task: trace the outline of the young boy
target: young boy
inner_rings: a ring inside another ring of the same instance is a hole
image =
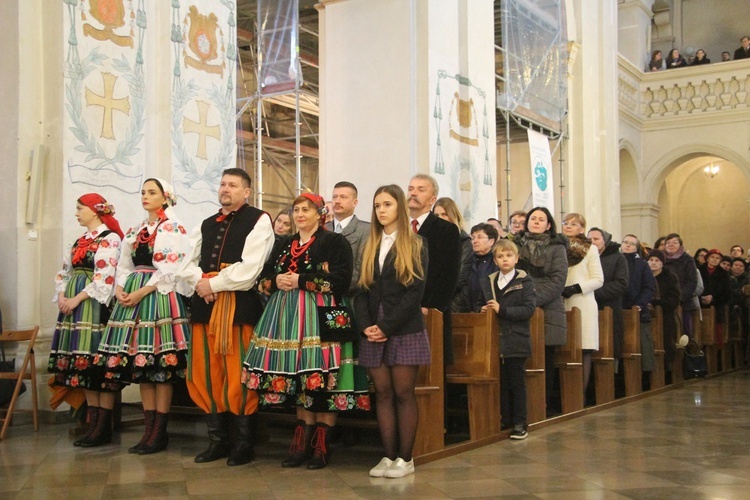
[[[515,269],[518,258],[518,248],[512,241],[500,239],[493,249],[494,259],[499,271],[489,276],[492,297],[482,309],[482,313],[489,307],[498,315],[500,331],[501,371],[501,428],[512,428],[510,439],[521,440],[527,438],[527,402],[524,365],[527,358],[531,355],[530,320],[536,308],[536,294],[532,279],[522,270]]]

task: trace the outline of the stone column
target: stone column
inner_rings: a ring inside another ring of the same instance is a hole
[[[650,59],[651,43],[651,20],[653,15],[651,8],[655,0],[626,0],[618,3],[618,52],[643,71]]]
[[[659,205],[652,203],[632,203],[621,205],[622,235],[630,233],[635,234],[643,242],[651,246],[660,235],[659,233],[658,218],[661,209]]]

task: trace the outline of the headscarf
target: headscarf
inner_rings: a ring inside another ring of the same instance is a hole
[[[100,219],[107,227],[110,230],[114,232],[122,239],[123,237],[123,233],[117,220],[114,216],[115,212],[114,207],[110,204],[100,195],[96,193],[88,193],[81,196],[78,200],[78,202],[94,211]]]
[[[316,194],[309,192],[304,192],[299,195],[306,198],[310,201],[316,206],[319,216],[319,226],[325,228],[325,224],[327,209],[324,198]]]
[[[599,231],[602,235],[603,241],[605,246],[607,246],[612,240],[612,234],[600,228],[596,227],[592,227],[589,231],[589,233],[592,231]]]

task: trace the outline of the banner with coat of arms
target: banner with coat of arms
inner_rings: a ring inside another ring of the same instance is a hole
[[[173,181],[178,198],[185,202],[175,207],[185,225],[191,227],[203,220],[211,209],[218,209],[218,188],[222,171],[236,166],[236,133],[235,120],[236,106],[235,73],[237,53],[236,40],[236,6],[233,0],[171,0],[172,12],[171,43],[172,91],[171,95],[172,117],[172,149]]]
[[[64,56],[63,168],[64,220],[72,217],[78,197],[89,192],[98,192],[117,208],[118,218],[125,226],[141,218],[143,212],[133,198],[140,190],[144,175],[144,131],[147,120],[147,101],[144,66],[144,47],[150,11],[145,0],[64,0]],[[80,234],[80,228],[65,223],[64,241],[70,242]]]

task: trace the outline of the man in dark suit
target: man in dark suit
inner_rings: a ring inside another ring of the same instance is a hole
[[[444,366],[453,363],[452,339],[450,325],[450,305],[458,278],[461,257],[460,236],[457,226],[436,216],[430,211],[437,198],[439,190],[436,179],[426,174],[416,174],[410,181],[408,188],[408,204],[412,229],[426,239],[428,247],[428,257],[429,261],[422,306],[424,314],[430,307],[440,310],[444,316]]]
[[[353,213],[358,203],[358,191],[354,183],[343,181],[335,184],[332,197],[332,205],[333,217],[332,221],[326,223],[326,229],[342,234],[348,241],[352,249],[354,260],[354,267],[350,289],[351,293],[358,282],[360,273],[362,252],[364,245],[370,233],[370,223],[358,219]]]
[[[741,46],[735,51],[734,56],[734,60],[750,58],[750,38],[747,36],[743,36],[741,39]]]

